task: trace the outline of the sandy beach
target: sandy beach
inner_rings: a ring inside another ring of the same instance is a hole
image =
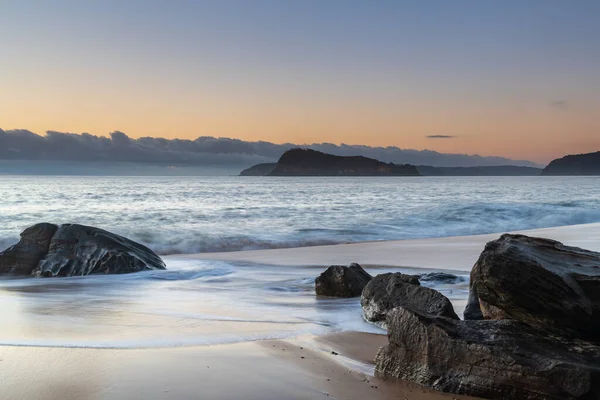
[[[425,400],[466,399],[460,396],[436,392],[404,382],[384,382],[373,377],[373,360],[377,350],[388,341],[385,335],[347,331],[322,336],[306,335],[283,340],[266,340],[217,345],[127,349],[27,346],[0,346],[0,398],[5,399],[235,399],[395,399]],[[319,266],[357,262],[369,265],[446,269],[468,271],[486,243],[500,235],[485,235],[419,240],[371,242],[314,247],[166,257],[167,262],[180,259],[224,260],[277,265],[283,268],[292,265]],[[552,238],[568,244],[600,251],[600,223],[530,231],[524,233]]]
[[[324,266],[356,262],[360,264],[399,267],[430,268],[463,271],[470,271],[486,243],[499,237],[502,233],[427,239],[382,241],[283,249],[263,250],[217,253],[205,253],[185,256],[185,257],[209,260],[225,260],[277,265],[301,265]],[[600,223],[579,225],[514,232],[557,240],[567,245],[574,246],[596,251],[600,251]]]
[[[214,346],[177,348],[128,350],[28,347],[0,347],[0,399],[47,399],[51,400],[102,399],[248,399],[265,400],[288,399],[393,399],[434,400],[467,399],[468,397],[438,393],[410,384],[399,382],[384,382],[349,367],[343,360],[364,359],[386,341],[385,336],[353,333],[341,333],[318,339],[302,338],[286,341],[266,341]],[[316,344],[314,348],[305,347],[311,343]],[[338,355],[330,354],[333,348]]]

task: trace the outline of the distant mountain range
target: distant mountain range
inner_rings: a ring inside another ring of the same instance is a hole
[[[575,155],[569,155],[552,161],[543,171],[543,175],[600,175],[600,152]]]
[[[121,132],[113,132],[109,138],[87,134],[77,134],[49,131],[43,136],[24,130],[0,130],[0,160],[73,161],[98,162],[114,161],[121,162],[226,167],[238,169],[260,163],[276,162],[283,153],[292,148],[303,147],[338,156],[362,156],[379,160],[387,163],[437,166],[438,167],[465,167],[511,165],[537,167],[535,163],[525,160],[515,160],[499,157],[483,157],[478,155],[448,154],[427,150],[410,150],[393,147],[373,147],[357,145],[338,145],[327,143],[302,145],[289,143],[277,144],[262,141],[252,142],[226,138],[200,137],[194,140],[154,138],[149,137],[133,139]]]

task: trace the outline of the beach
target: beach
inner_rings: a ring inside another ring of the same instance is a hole
[[[41,343],[31,346],[24,345],[0,346],[0,399],[36,398],[59,399],[174,399],[200,398],[213,399],[365,399],[467,399],[461,396],[438,393],[406,382],[382,381],[373,377],[373,360],[378,348],[386,343],[387,338],[381,330],[371,333],[348,330],[334,333],[289,335],[281,339],[245,340],[239,339],[234,343],[221,343],[201,345],[139,345],[131,348],[108,345],[95,348],[84,346],[49,346]],[[355,262],[378,266],[441,270],[468,271],[487,241],[497,238],[497,234],[434,239],[370,242],[301,248],[170,256],[164,258],[168,263],[207,260],[247,263],[263,263],[277,269],[289,269],[293,265],[302,265],[316,277],[327,265]],[[526,231],[528,235],[543,236],[562,241],[566,244],[599,250],[600,243],[595,240],[600,232],[600,224],[582,225]],[[135,325],[154,324],[173,324],[169,319],[156,321],[150,318]],[[234,330],[243,325],[229,322],[224,328]],[[124,331],[116,336],[128,335]]]
[[[365,358],[365,354],[376,350],[386,339],[380,335],[354,334],[329,335],[318,342],[307,337],[286,341],[265,341],[225,345],[177,348],[116,350],[112,349],[52,348],[38,347],[0,347],[0,399],[36,399],[41,398],[53,400],[100,399],[212,399],[218,400],[243,399],[269,400],[284,399],[391,399],[432,400],[468,399],[468,397],[439,393],[411,384],[400,382],[384,382],[354,368],[349,360]],[[330,354],[333,347],[338,355]],[[315,348],[305,347],[312,342]]]
[[[184,256],[186,257],[207,260],[216,260],[239,261],[283,266],[304,265],[321,266],[339,264],[343,265],[355,262],[364,265],[439,269],[462,271],[470,271],[486,243],[499,237],[501,233],[491,234],[425,239],[380,241],[297,248],[216,253],[206,253]],[[585,224],[511,232],[553,239],[568,245],[596,251],[600,251],[600,223]]]

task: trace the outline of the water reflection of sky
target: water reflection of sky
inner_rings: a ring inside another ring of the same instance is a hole
[[[0,344],[90,347],[155,347],[222,343],[294,336],[304,334],[318,334],[343,330],[382,332],[379,328],[365,322],[362,317],[359,299],[325,299],[314,296],[314,279],[322,270],[315,268],[264,266],[184,259],[170,259],[167,271],[149,271],[134,274],[45,279],[39,278],[7,279],[0,280]],[[459,309],[467,296],[466,282],[455,285],[436,286],[454,301]],[[372,273],[388,272],[388,269],[378,269]]]

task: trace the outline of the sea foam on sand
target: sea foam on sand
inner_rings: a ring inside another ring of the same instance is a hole
[[[205,253],[185,256],[183,257],[211,260],[241,261],[275,265],[310,265],[321,266],[337,264],[348,264],[354,262],[366,265],[380,265],[392,267],[405,267],[443,269],[462,271],[470,271],[486,243],[499,237],[502,233],[492,234],[426,239],[382,241],[283,249],[245,251],[224,253]],[[588,224],[514,232],[557,240],[567,245],[600,251],[600,223]]]

